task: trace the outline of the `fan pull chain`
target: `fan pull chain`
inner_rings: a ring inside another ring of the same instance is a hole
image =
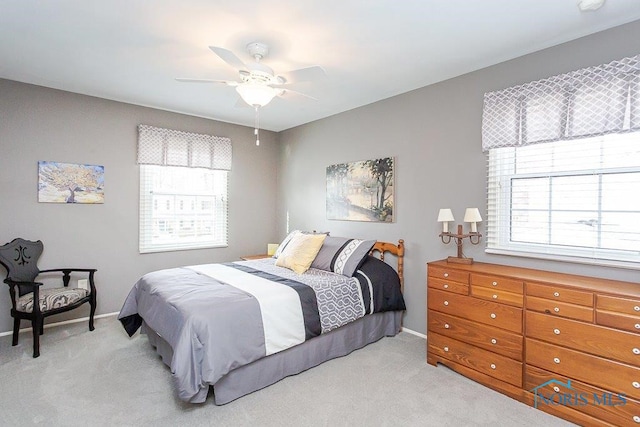
[[[256,146],[258,146],[260,145],[259,134],[259,106],[256,105],[255,108],[255,113],[256,111],[255,118],[255,126],[254,133],[256,137]]]

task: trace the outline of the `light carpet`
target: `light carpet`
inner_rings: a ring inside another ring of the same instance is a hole
[[[11,347],[11,336],[0,337],[0,383],[2,397],[0,426],[44,425],[51,426],[306,426],[567,426],[571,424],[497,393],[459,375],[443,366],[433,367],[426,363],[424,339],[407,333],[385,338],[347,356],[330,361],[223,406],[215,406],[210,397],[205,404],[187,404],[177,399],[170,372],[142,334],[129,338],[115,317],[96,319],[96,329],[90,333],[85,322],[48,328],[41,338],[41,357],[32,359],[32,341],[30,332],[21,334],[19,346]]]

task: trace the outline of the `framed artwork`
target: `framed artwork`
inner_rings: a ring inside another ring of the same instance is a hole
[[[326,168],[326,207],[327,219],[340,220],[378,222],[393,222],[394,198],[394,157],[384,158],[331,165]]]
[[[104,166],[64,163],[45,161],[38,161],[38,201],[46,203],[66,203],[99,204],[104,203]]]

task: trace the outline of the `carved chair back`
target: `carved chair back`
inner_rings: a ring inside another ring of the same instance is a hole
[[[17,238],[0,247],[0,263],[4,266],[7,271],[6,282],[10,281],[19,282],[33,282],[40,271],[37,266],[37,262],[43,251],[43,243],[39,240],[34,242],[19,238]],[[19,286],[20,290],[20,296],[24,294],[27,290]]]

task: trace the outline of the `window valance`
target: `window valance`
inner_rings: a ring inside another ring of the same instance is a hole
[[[493,148],[525,145],[623,132],[640,130],[640,54],[606,64],[587,68],[498,91],[486,93],[484,97],[482,132],[482,142],[483,152]]]
[[[138,143],[138,154],[137,163],[170,166],[178,166],[198,168],[205,168],[219,170],[231,170],[232,160],[232,149],[231,140],[228,138],[160,128],[142,124],[137,127],[139,132]]]

